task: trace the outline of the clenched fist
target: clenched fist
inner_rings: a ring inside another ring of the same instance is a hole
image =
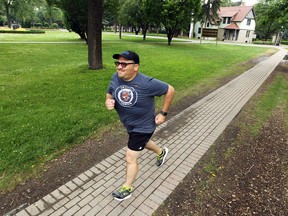
[[[109,110],[115,109],[114,108],[115,104],[115,100],[113,99],[106,99],[106,103],[104,104],[106,104],[106,108]]]

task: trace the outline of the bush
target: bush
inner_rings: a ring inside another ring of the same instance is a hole
[[[257,40],[253,41],[253,44],[257,44],[270,45],[275,45],[271,42],[273,41],[270,41],[266,40],[268,41],[260,40]]]
[[[34,27],[38,28],[42,28],[42,23],[36,23],[35,22]]]
[[[26,31],[26,30],[24,31],[20,30],[16,31],[12,30],[0,30],[0,33],[7,33],[22,34],[43,34],[46,32],[42,30],[32,30]]]
[[[52,26],[53,29],[58,29],[58,24],[57,23],[53,23]]]

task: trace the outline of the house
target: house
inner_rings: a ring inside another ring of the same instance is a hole
[[[234,41],[242,43],[251,43],[254,38],[256,38],[255,29],[256,24],[255,19],[255,12],[252,6],[239,5],[241,6],[227,7],[220,7],[218,14],[220,18],[220,25],[214,24],[214,25],[208,22],[205,24],[205,28],[218,29],[218,40],[227,41]],[[199,22],[195,24],[195,29],[194,33],[196,38],[201,38],[201,25]]]

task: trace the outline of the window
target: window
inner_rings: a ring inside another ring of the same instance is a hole
[[[248,17],[246,25],[249,26],[250,26],[251,22],[251,19],[249,18]]]
[[[232,17],[224,17],[223,20],[223,24],[230,24],[231,22]]]
[[[246,34],[246,38],[249,38],[250,34],[250,31],[247,31]]]
[[[228,17],[227,20],[227,24],[230,24],[231,22],[231,17]]]

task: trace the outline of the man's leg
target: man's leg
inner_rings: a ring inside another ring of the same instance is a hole
[[[158,147],[156,143],[150,139],[148,143],[146,144],[145,148],[156,153],[158,155],[160,155],[162,151],[163,150],[159,147]]]
[[[133,183],[136,178],[138,171],[138,158],[141,152],[142,151],[134,151],[127,148],[126,153],[126,179],[125,186],[131,188]]]
[[[165,147],[162,149],[156,145],[156,143],[150,139],[148,143],[146,144],[145,148],[154,152],[157,154],[157,159],[156,164],[158,167],[162,166],[165,161],[167,155],[169,150],[167,149],[169,148]]]

